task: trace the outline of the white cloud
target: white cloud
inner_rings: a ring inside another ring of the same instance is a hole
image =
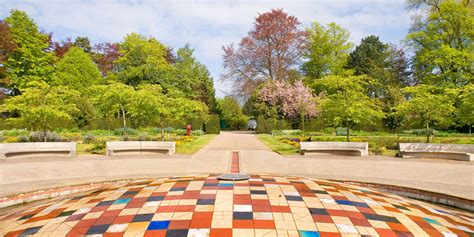
[[[0,3],[0,18],[7,16],[10,9],[15,8],[26,11],[45,31],[53,31],[56,40],[68,37],[87,36],[95,43],[106,41],[120,41],[125,34],[135,31],[148,36],[153,36],[174,48],[182,47],[187,42],[191,43],[196,50],[196,57],[207,66],[216,80],[221,73],[221,46],[233,42],[238,43],[239,39],[250,29],[256,16],[273,8],[282,8],[291,15],[296,15],[304,27],[308,27],[313,20],[324,23],[335,22],[350,30],[352,40],[357,43],[365,36],[371,34],[380,35],[382,40],[397,43],[403,38],[409,26],[410,14],[404,8],[404,0],[390,1],[329,1],[311,1],[307,0],[287,1],[243,1],[239,0],[233,1],[197,1],[192,0],[176,1],[128,0],[95,0],[73,1],[49,0],[18,1],[3,0]],[[220,96],[229,91],[228,84],[216,82],[216,90]]]

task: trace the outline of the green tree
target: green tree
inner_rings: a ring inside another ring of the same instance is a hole
[[[97,85],[90,88],[89,92],[92,102],[98,113],[100,115],[104,117],[108,120],[110,125],[111,120],[116,115],[121,118],[124,130],[124,135],[126,139],[128,136],[126,128],[127,128],[127,119],[129,116],[130,105],[130,101],[135,91],[134,91],[133,87],[120,83],[113,83],[108,85]]]
[[[73,117],[72,114],[79,112],[74,99],[78,97],[78,93],[65,87],[60,86],[56,87],[51,86],[43,82],[33,82],[28,85],[28,87],[21,91],[21,95],[15,96],[7,99],[2,107],[2,111],[6,111],[12,114],[19,115],[7,119],[8,122],[25,126],[34,130],[41,130],[46,134],[47,131],[57,128],[72,121]]]
[[[416,125],[426,127],[426,142],[430,143],[430,138],[433,133],[433,129],[435,126],[444,127],[451,125],[452,121],[452,116],[455,110],[452,97],[442,88],[429,85],[417,85],[419,86],[407,87],[403,90],[409,99],[397,106],[397,112],[407,117],[407,120]]]
[[[461,91],[460,96],[459,94],[460,103],[457,109],[457,116],[461,124],[469,126],[469,132],[470,136],[472,133],[472,127],[474,123],[474,84],[469,84],[471,85],[464,86]]]
[[[69,48],[69,50],[59,62],[56,67],[57,68],[56,72],[54,76],[54,84],[59,85],[67,86],[79,91],[82,91],[92,85],[100,83],[101,76],[98,68],[89,55],[80,48],[76,47]]]
[[[120,46],[120,53],[121,55],[116,61],[117,76],[118,80],[135,87],[143,83],[157,84],[161,85],[165,91],[174,85],[170,82],[173,76],[172,67],[166,59],[167,53],[167,47],[154,38],[150,38],[134,33],[133,33],[126,36]]]
[[[10,54],[15,50],[17,46],[13,39],[10,29],[9,25],[4,21],[0,19],[0,86],[8,86],[10,85],[10,81],[6,73],[5,63],[7,60]]]
[[[177,56],[175,60],[175,73],[176,87],[184,93],[187,98],[196,99],[206,104],[211,110],[215,111],[216,107],[215,91],[213,84],[213,79],[205,66],[197,61],[197,60],[193,55],[194,50],[190,46],[188,43],[182,48],[177,51]]]
[[[37,25],[34,22],[25,12],[17,10],[12,10],[7,18],[5,18],[5,22],[9,25],[12,37],[17,47],[9,56],[5,63],[5,68],[7,68],[7,73],[12,85],[17,91],[25,88],[29,82],[36,81],[41,81],[50,82],[52,74],[54,70],[52,66],[55,60],[53,53],[47,51],[49,44],[49,36],[40,32]]]
[[[170,112],[168,108],[166,108],[164,102],[165,98],[162,92],[161,86],[157,85],[142,85],[139,90],[135,91],[130,98],[130,104],[129,113],[133,123],[138,126],[154,126],[159,124],[161,118],[168,117]]]
[[[321,117],[324,119],[325,123],[335,128],[338,127],[346,127],[347,131],[347,141],[350,141],[350,129],[360,124],[370,124],[383,117],[383,114],[377,100],[369,97],[366,91],[366,84],[370,82],[370,78],[365,75],[356,76],[346,75],[330,75],[319,80],[314,84],[315,88],[320,94],[324,95],[321,100]]]
[[[311,78],[320,78],[327,75],[343,73],[349,56],[349,53],[353,46],[349,39],[350,35],[349,31],[334,23],[324,26],[314,21],[311,28],[307,29],[309,37],[309,50],[305,56],[308,60],[302,67],[306,74]]]
[[[465,4],[463,1],[459,2],[453,1],[443,1],[435,6],[426,18],[418,17],[414,22],[412,28],[406,38],[406,40],[415,53],[413,60],[413,64],[415,75],[421,82],[436,85],[442,85],[459,87],[474,82],[473,68],[474,54],[474,18],[472,5]]]
[[[248,120],[247,116],[243,114],[241,106],[235,98],[231,96],[227,96],[222,99],[218,99],[217,101],[218,109],[220,113],[220,117],[228,124],[231,129],[240,129],[244,128],[247,124]]]
[[[89,53],[91,52],[92,48],[90,41],[88,37],[85,37],[77,36],[74,42],[74,46],[81,48],[84,52]]]

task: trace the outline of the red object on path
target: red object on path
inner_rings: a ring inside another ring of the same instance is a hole
[[[191,132],[191,129],[192,127],[189,123],[186,127],[186,136],[190,136]]]
[[[234,152],[232,153],[231,166],[231,173],[240,173],[239,161],[239,157],[238,152]]]

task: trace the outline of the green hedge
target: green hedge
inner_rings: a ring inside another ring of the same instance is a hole
[[[209,119],[205,126],[204,132],[206,132],[206,134],[219,134],[220,132],[220,119],[218,115],[214,114],[213,115],[209,115]]]

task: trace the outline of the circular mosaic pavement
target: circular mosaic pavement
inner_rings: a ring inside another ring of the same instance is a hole
[[[223,181],[214,176],[193,176],[191,177],[172,177],[121,183],[102,189],[65,198],[56,198],[41,204],[31,204],[26,206],[0,211],[0,235],[13,236],[37,235],[42,236],[81,236],[85,235],[106,236],[128,236],[203,237],[210,236],[214,237],[293,236],[311,237],[316,236],[473,236],[473,214],[379,192],[356,186],[323,180],[304,178],[264,176],[251,176],[250,180],[236,181]]]

